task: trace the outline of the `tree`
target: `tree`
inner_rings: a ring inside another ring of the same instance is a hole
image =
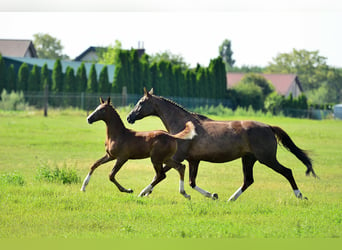
[[[275,89],[274,87],[266,78],[259,74],[251,73],[249,73],[245,75],[244,76],[241,80],[242,83],[247,84],[253,83],[260,87],[262,91],[263,95],[264,99],[265,98],[271,93],[275,91]]]
[[[14,69],[14,65],[12,64],[11,64],[8,69],[7,76],[7,86],[6,86],[8,90],[8,92],[9,92],[16,89],[16,81],[17,77]]]
[[[27,64],[25,63],[23,63],[20,67],[18,71],[18,76],[17,89],[15,90],[20,91],[27,91],[28,86],[29,72],[29,68]]]
[[[1,53],[0,56],[0,91],[4,90],[2,89],[7,89],[8,91],[7,86],[7,81],[6,70],[6,66],[3,58],[2,57]]]
[[[150,62],[153,63],[158,63],[161,61],[168,61],[173,65],[179,65],[184,70],[189,67],[185,62],[183,57],[180,55],[173,54],[169,51],[163,51],[165,52],[160,52],[152,55],[150,58]]]
[[[234,65],[235,61],[232,56],[233,54],[231,47],[231,41],[227,39],[225,39],[221,45],[219,47],[219,54],[222,58],[224,63],[225,63],[226,72],[228,72]]]
[[[51,80],[49,71],[46,62],[41,69],[40,78],[40,86],[41,84],[40,90],[45,90],[45,88],[47,85],[50,90],[51,88]]]
[[[319,55],[319,51],[313,51],[299,50],[293,49],[292,53],[284,53],[278,54],[268,66],[266,69],[266,72],[271,73],[290,73],[297,74],[302,84],[304,91],[306,91],[318,88],[321,84],[326,78],[326,72],[328,67],[326,63],[326,58]]]
[[[33,42],[37,52],[38,57],[41,58],[54,59],[58,59],[65,60],[63,59],[68,59],[70,58],[66,55],[62,54],[63,48],[64,48],[60,40],[48,34],[39,33],[32,35],[34,36],[34,40]]]
[[[34,65],[29,75],[28,84],[27,90],[30,91],[38,91],[40,88],[40,73],[37,65]]]
[[[109,82],[108,75],[108,71],[107,66],[104,66],[101,71],[99,77],[98,88],[98,92],[101,93],[108,93],[109,95],[111,88],[111,86]]]
[[[90,69],[87,85],[87,92],[90,93],[97,93],[98,91],[97,73],[96,71],[95,64],[92,64],[91,68]]]
[[[251,105],[254,110],[259,110],[264,108],[264,102],[263,97],[262,90],[260,87],[253,83],[248,84],[240,83],[233,88],[236,92],[236,98],[237,106],[247,108]]]
[[[85,92],[87,88],[87,76],[85,66],[83,62],[82,62],[80,66],[77,70],[76,76],[77,90],[77,91],[81,92]]]
[[[113,64],[116,65],[119,59],[118,56],[122,46],[121,42],[118,40],[116,40],[114,45],[110,45],[106,48],[102,50],[101,48],[100,51],[97,51],[98,55],[99,53],[98,63],[102,64],[111,65]]]
[[[51,90],[55,93],[61,92],[63,89],[63,78],[62,67],[61,63],[59,59],[58,58],[55,62],[52,74],[52,85]]]
[[[63,92],[75,92],[76,90],[75,78],[74,69],[72,67],[68,66],[66,69],[66,72],[63,80],[64,80],[63,88]]]

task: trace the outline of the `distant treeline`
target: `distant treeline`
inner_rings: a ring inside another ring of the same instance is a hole
[[[129,50],[120,50],[115,67],[114,79],[109,80],[108,77],[107,67],[103,67],[98,79],[95,65],[92,66],[88,74],[83,63],[75,73],[73,68],[67,67],[66,72],[63,74],[60,60],[56,60],[52,73],[48,69],[46,63],[41,69],[35,64],[31,70],[27,64],[23,63],[16,74],[13,64],[7,68],[0,54],[0,90],[5,89],[8,91],[43,91],[46,85],[52,93],[71,92],[100,93],[121,93],[124,86],[127,88],[127,93],[134,94],[141,94],[143,87],[149,88],[153,88],[158,95],[169,96],[214,98],[219,99],[225,98],[226,92],[226,77],[225,66],[222,61],[221,57],[211,60],[208,67],[203,67],[199,65],[193,69],[177,63],[165,60],[161,60],[157,62],[150,62],[149,55],[145,54],[140,58],[136,49]]]

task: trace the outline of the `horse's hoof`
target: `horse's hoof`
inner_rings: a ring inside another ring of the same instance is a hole
[[[212,199],[215,200],[219,199],[218,198],[218,194],[217,193],[213,193],[212,195]]]
[[[127,189],[126,192],[129,193],[133,193],[133,190],[131,189]]]

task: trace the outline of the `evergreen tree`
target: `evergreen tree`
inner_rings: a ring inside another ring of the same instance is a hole
[[[146,54],[144,54],[140,59],[141,66],[142,72],[142,79],[140,79],[141,83],[140,87],[142,88],[137,90],[139,91],[136,93],[141,94],[144,86],[146,89],[150,90],[152,86],[151,79],[151,75],[149,61],[149,56]]]
[[[45,90],[45,86],[47,85],[50,90],[51,88],[51,80],[49,71],[46,62],[41,69],[40,76],[40,90]]]
[[[87,85],[87,92],[90,93],[97,93],[98,91],[97,73],[96,71],[95,64],[92,64],[91,68],[90,69]]]
[[[23,63],[20,67],[18,72],[18,76],[17,89],[15,90],[20,91],[27,91],[28,85],[29,72],[29,68],[27,64],[25,63]]]
[[[83,62],[82,62],[80,66],[77,70],[76,77],[77,87],[77,91],[81,92],[85,92],[87,89],[87,76],[85,66]]]
[[[75,92],[76,90],[75,78],[74,69],[72,67],[68,66],[66,69],[65,78],[64,76],[63,92]]]
[[[159,93],[157,94],[160,95],[160,86],[158,82],[158,75],[159,75],[157,63],[152,63],[150,66],[150,72],[151,86],[154,90],[155,93]]]
[[[27,90],[30,91],[39,91],[40,87],[40,79],[39,70],[37,65],[34,65],[31,70],[29,75],[28,84]]]
[[[11,64],[8,69],[7,76],[7,86],[6,86],[8,90],[8,92],[13,91],[11,90],[16,90],[16,78],[17,78],[15,73],[14,66],[15,65]]]
[[[111,86],[109,82],[108,75],[108,71],[107,66],[104,66],[101,71],[99,77],[98,89],[99,93],[107,93],[109,94],[111,90]]]
[[[1,54],[0,55],[0,91],[2,92],[3,89],[7,89],[8,91],[7,86],[7,81],[6,70],[6,66],[3,58]]]
[[[143,88],[141,78],[142,80],[142,69],[139,57],[138,52],[136,49],[132,49],[130,52],[130,58],[129,58],[132,75],[132,92],[130,92],[136,94],[140,93]]]
[[[61,92],[63,89],[63,79],[62,66],[60,60],[56,60],[54,66],[52,74],[52,85],[51,90],[55,93]]]

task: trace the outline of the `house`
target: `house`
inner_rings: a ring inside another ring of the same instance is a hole
[[[292,94],[293,97],[297,97],[302,94],[303,90],[303,89],[297,75],[293,74],[260,74],[273,84],[277,93],[286,97]],[[242,73],[227,73],[226,78],[227,76],[227,89],[233,87],[239,83],[244,76],[246,74]]]
[[[31,40],[24,40],[4,39],[0,39],[0,54],[3,56],[15,57],[36,58],[38,57],[37,54],[36,50]]]

